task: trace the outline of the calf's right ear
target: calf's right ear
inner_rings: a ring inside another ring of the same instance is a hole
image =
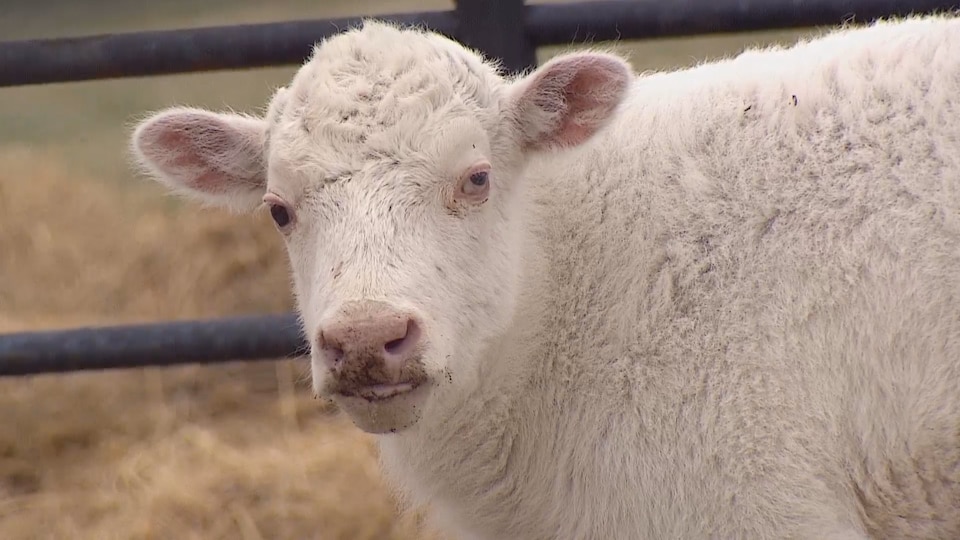
[[[540,150],[566,148],[582,144],[608,123],[617,107],[625,98],[634,74],[629,64],[617,55],[595,52],[564,54],[552,59],[529,75],[514,83],[510,97],[513,113],[519,127],[521,143],[525,148]]]
[[[259,205],[266,188],[265,144],[266,122],[261,119],[230,113],[217,113],[195,108],[175,107],[157,113],[140,122],[131,136],[131,150],[138,163],[147,174],[176,192],[212,205],[239,211],[250,211]]]

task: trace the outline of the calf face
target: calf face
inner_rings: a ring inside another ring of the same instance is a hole
[[[523,169],[528,153],[560,149],[583,143],[605,124],[625,94],[632,75],[625,61],[607,54],[581,53],[558,57],[522,79],[506,80],[475,54],[438,35],[369,22],[361,29],[345,32],[319,45],[288,87],[277,91],[264,118],[178,107],[154,114],[139,124],[132,138],[133,151],[146,171],[176,191],[233,209],[267,208],[286,243],[301,320],[312,347],[312,370],[316,392],[334,399],[360,428],[377,434],[411,427],[444,391],[470,392],[485,348],[512,323],[523,252]]]

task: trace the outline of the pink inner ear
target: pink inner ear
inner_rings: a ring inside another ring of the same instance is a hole
[[[169,131],[161,134],[159,143],[168,148],[175,149],[171,154],[170,164],[186,171],[197,171],[197,175],[188,178],[189,187],[210,193],[221,193],[226,191],[230,179],[223,171],[219,170],[204,158],[195,139],[186,133],[178,131]]]
[[[533,93],[533,103],[542,110],[552,114],[554,121],[552,126],[544,126],[540,141],[534,141],[534,145],[568,147],[583,143],[608,121],[613,111],[622,99],[631,77],[629,69],[619,60],[598,54],[585,54],[561,59],[538,75],[528,90]]]
[[[578,70],[563,92],[563,98],[566,103],[569,114],[564,117],[558,130],[558,143],[565,146],[571,146],[580,144],[590,137],[606,120],[618,103],[622,88],[621,84],[611,84],[611,81],[617,81],[622,69],[619,65],[615,65],[613,70],[602,62],[592,62]]]
[[[160,169],[187,187],[209,193],[224,193],[229,191],[231,182],[237,180],[233,178],[216,161],[230,155],[232,150],[243,143],[230,133],[231,126],[223,124],[216,118],[194,114],[186,113],[159,119],[142,133],[140,147],[144,154]]]
[[[186,134],[178,130],[176,126],[171,127],[158,124],[157,129],[158,133],[154,134],[154,143],[167,152],[167,157],[166,162],[172,165],[180,167],[198,167],[205,166],[205,164],[197,153],[192,141]]]

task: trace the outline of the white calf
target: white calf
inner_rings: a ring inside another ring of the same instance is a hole
[[[437,35],[372,22],[323,42],[287,87],[277,92],[264,119],[176,107],[147,118],[134,133],[133,147],[147,171],[180,192],[240,210],[266,204],[287,244],[317,392],[333,398],[361,429],[379,434],[385,471],[414,503],[431,503],[440,524],[464,538],[504,539],[765,538],[960,538],[960,20],[943,16],[892,21],[839,31],[784,50],[762,50],[684,71],[635,77],[622,58],[593,51],[560,56],[523,78],[507,79],[473,53]]]

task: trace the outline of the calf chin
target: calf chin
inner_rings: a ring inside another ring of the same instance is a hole
[[[381,398],[369,395],[353,394],[336,394],[330,397],[360,430],[373,434],[397,433],[411,427],[419,421],[426,401],[433,385],[428,382],[424,382],[408,390]]]

